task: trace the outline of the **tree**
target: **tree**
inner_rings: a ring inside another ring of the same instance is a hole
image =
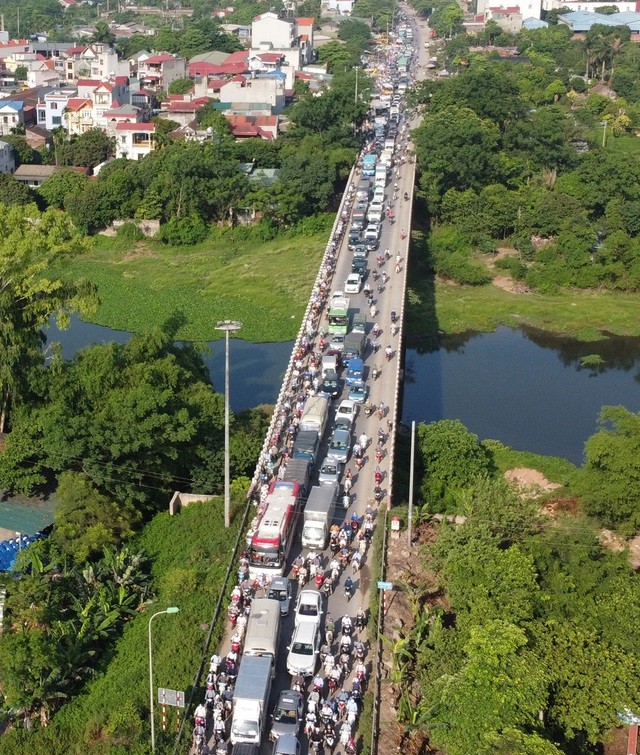
[[[58,148],[58,160],[61,165],[72,166],[81,166],[93,168],[106,160],[113,155],[114,147],[113,139],[106,134],[102,129],[94,128],[80,135],[72,137],[70,141],[61,144]]]
[[[462,29],[462,24],[464,17],[462,10],[457,3],[452,0],[440,0],[434,4],[433,10],[429,18],[429,26],[436,31],[439,37],[443,37],[447,36],[451,37]]]
[[[54,266],[63,262],[66,257],[78,255],[86,250],[86,244],[78,235],[68,215],[50,209],[41,214],[33,204],[25,207],[3,207],[0,216],[0,321],[4,324],[0,331],[0,433],[5,431],[12,404],[17,407],[27,386],[27,372],[30,366],[42,360],[42,341],[41,330],[55,314],[59,327],[65,327],[72,311],[89,312],[95,304],[94,289],[85,283],[64,281],[49,272]]]
[[[107,546],[118,547],[122,542],[133,535],[135,526],[140,518],[139,514],[131,504],[124,501],[115,502],[97,491],[84,475],[72,472],[63,472],[60,476],[56,497],[58,504],[55,512],[53,538],[63,553],[69,555],[74,563],[81,563],[100,555]]]
[[[318,49],[318,61],[326,65],[329,72],[337,71],[345,68],[345,67],[354,65],[354,57],[352,53],[346,45],[336,40],[332,40]]]
[[[16,79],[23,82],[27,80],[28,74],[28,70],[27,66],[23,65],[16,66],[15,73]]]
[[[23,136],[13,135],[3,135],[2,140],[11,145],[13,148],[17,166],[24,164],[39,164],[43,161],[39,152],[31,147]]]
[[[204,363],[191,345],[174,346],[176,330],[180,323],[176,320],[164,329],[132,338],[126,345],[111,344],[91,346],[79,352],[73,360],[47,371],[41,402],[21,412],[0,462],[0,477],[5,485],[18,489],[32,489],[64,471],[80,472],[92,486],[112,501],[145,505],[158,499],[164,500],[179,482],[181,487],[196,488],[189,481],[204,468],[212,478],[212,453],[222,448],[223,398],[212,390]],[[215,472],[221,482],[221,467],[218,462]]]
[[[72,197],[84,192],[90,182],[87,176],[81,174],[70,170],[59,170],[43,182],[38,191],[48,205],[57,209],[63,209],[65,205],[65,200],[70,196]]]
[[[16,179],[11,174],[3,173],[0,176],[0,194],[3,204],[8,205],[26,205],[34,201],[34,195],[31,189],[26,185]]]
[[[181,79],[176,79],[170,83],[168,90],[169,94],[185,94],[193,90],[194,86],[194,81],[189,78],[179,78]]]
[[[474,627],[464,648],[465,658],[463,666],[457,674],[442,676],[436,683],[433,693],[429,695],[433,713],[429,722],[432,741],[451,755],[469,755],[505,728],[532,727],[536,725],[538,712],[545,707],[546,695],[544,671],[532,653],[526,650],[527,638],[523,629],[503,620],[491,620],[481,627]]]
[[[418,447],[425,474],[421,493],[430,510],[455,511],[458,498],[461,490],[474,482],[480,477],[491,474],[493,470],[491,456],[479,441],[477,436],[469,432],[459,420],[441,420],[427,425],[420,423],[418,430]]]
[[[599,417],[600,429],[585,443],[585,462],[578,479],[581,498],[588,513],[597,517],[606,527],[617,527],[630,534],[640,529],[640,494],[634,481],[640,473],[640,416],[620,406],[603,407]]]

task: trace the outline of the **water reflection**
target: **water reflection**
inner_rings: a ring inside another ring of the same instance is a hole
[[[640,365],[640,340],[615,337],[594,343],[583,343],[531,330],[514,330],[502,327],[490,334],[469,334],[441,338],[441,349],[430,353],[406,352],[406,366],[410,380],[405,381],[403,400],[403,421],[431,421],[444,418],[458,418],[471,430],[482,438],[495,438],[517,449],[562,456],[576,463],[582,463],[584,441],[597,430],[597,417],[602,406],[620,404],[635,412],[640,411],[640,391],[636,378]],[[603,368],[583,368],[580,359],[590,354],[599,354],[604,360]]]
[[[230,341],[230,402],[234,411],[240,411],[265,403],[275,403],[294,342],[268,343],[252,343],[233,338]],[[71,359],[78,349],[94,343],[107,343],[111,341],[126,343],[131,337],[130,332],[118,331],[74,318],[69,328],[65,331],[60,331],[53,325],[46,332],[48,342],[55,341],[60,342],[62,355],[66,359]],[[213,384],[217,390],[224,390],[224,339],[209,344],[210,352],[202,356],[209,369]]]

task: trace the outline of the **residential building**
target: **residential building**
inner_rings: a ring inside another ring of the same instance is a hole
[[[118,123],[116,126],[116,158],[125,158],[138,160],[147,155],[155,149],[155,124],[151,123]]]
[[[46,92],[41,99],[39,99],[37,106],[37,125],[50,131],[58,127],[68,128],[65,111],[69,100],[77,96],[77,91],[74,87]]]
[[[477,17],[481,16],[484,21],[492,19],[501,25],[505,30],[516,33],[520,30],[523,18],[541,18],[542,0],[477,0]]]
[[[100,125],[109,137],[116,137],[117,125],[120,123],[140,123],[144,121],[143,114],[139,108],[129,104],[126,104],[116,108],[106,111],[103,115],[104,125]]]
[[[595,13],[603,6],[603,2],[595,2],[591,0],[568,0],[564,1],[556,0],[543,0],[542,6],[545,11],[561,8],[568,8],[572,11],[578,12]],[[617,8],[619,14],[631,12],[634,13],[640,9],[639,3],[634,0],[626,0],[622,2],[615,2],[606,3],[607,7],[613,7]],[[612,18],[616,18],[615,14]]]
[[[7,135],[11,134],[13,129],[24,125],[24,102],[0,100],[0,135]]]
[[[88,168],[78,167],[66,167],[46,165],[27,165],[23,164],[16,169],[13,175],[19,181],[26,184],[31,187],[36,188],[42,185],[47,179],[60,170],[70,170],[87,176],[90,172]]]
[[[66,111],[67,128],[70,135],[79,135],[97,127],[93,101],[90,99],[78,97],[68,99]]]
[[[143,60],[139,58],[138,65],[138,77],[141,84],[146,88],[153,88],[167,92],[172,81],[186,77],[187,73],[186,60],[170,53],[162,52],[147,58]]]
[[[340,16],[347,17],[352,16],[355,0],[322,0],[321,7],[321,14],[323,17],[332,16]]]
[[[28,68],[27,75],[27,85],[32,88],[35,88],[43,86],[54,87],[60,86],[64,81],[63,77],[56,69],[55,60],[49,59],[47,60],[38,60],[31,63]]]
[[[251,26],[246,26],[235,24],[222,24],[221,27],[226,33],[235,35],[244,46],[249,46],[251,42]]]
[[[237,139],[241,139],[255,137],[270,141],[276,138],[278,133],[278,115],[262,116],[238,115],[224,114],[229,122],[233,136]]]
[[[50,132],[43,128],[38,126],[29,126],[25,128],[25,139],[28,145],[35,149],[40,149],[43,147],[50,147],[53,143],[53,138]]]
[[[254,103],[267,103],[270,109],[270,114],[278,114],[282,112],[285,102],[285,95],[284,76],[275,74],[270,76],[260,77],[253,77],[235,76],[220,87],[220,100],[224,102],[253,104]]]
[[[600,24],[608,26],[626,26],[630,29],[632,42],[640,40],[640,13],[627,11],[610,15],[603,14],[591,11],[580,10],[564,14],[558,16],[558,22],[569,26],[576,37],[587,32],[593,25]]]
[[[88,78],[101,80],[121,75],[129,76],[129,68],[128,61],[120,61],[114,49],[105,43],[94,43],[87,45],[81,45],[67,49],[62,55],[62,63],[65,80],[72,81],[82,78]]]
[[[14,173],[15,169],[16,169],[14,151],[13,147],[4,141],[0,141],[0,173]]]
[[[169,95],[169,99],[164,102],[161,115],[182,125],[185,125],[194,119],[195,114],[198,109],[208,104],[212,100],[208,97],[195,97],[190,93],[185,95]]]
[[[296,42],[296,27],[294,22],[290,19],[286,19],[279,17],[277,13],[270,11],[255,17],[252,23],[251,43],[252,48],[257,48],[263,43],[267,43],[273,48],[289,48],[294,46]]]
[[[228,52],[222,52],[214,51],[192,57],[189,61],[188,66],[188,74],[189,78],[204,77],[211,75],[211,66],[218,66],[223,63],[228,56]]]

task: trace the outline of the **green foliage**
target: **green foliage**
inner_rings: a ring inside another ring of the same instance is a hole
[[[599,518],[605,526],[619,528],[624,532],[630,534],[636,531],[640,525],[640,499],[633,479],[638,472],[638,452],[640,448],[640,417],[623,407],[603,407],[599,418],[600,430],[588,440],[585,446],[585,462],[577,482],[587,512]]]
[[[185,94],[189,92],[194,88],[194,83],[192,79],[186,78],[183,78],[174,80],[170,83],[168,91],[169,94]]]
[[[71,166],[80,166],[92,168],[103,162],[113,155],[114,148],[113,139],[106,134],[102,129],[94,128],[80,135],[72,136],[68,142],[64,142],[57,147],[57,158],[60,165]]]
[[[48,206],[58,209],[63,209],[66,203],[71,205],[76,197],[84,192],[88,187],[89,181],[88,177],[74,171],[68,170],[59,170],[43,182],[43,184],[38,188],[38,192]]]
[[[192,216],[181,218],[172,218],[167,223],[163,224],[157,234],[157,238],[165,244],[177,246],[197,244],[205,239],[207,235],[207,227],[198,216],[192,215]]]
[[[157,331],[135,337],[126,345],[111,344],[91,346],[79,352],[74,359],[45,372],[41,403],[24,409],[16,420],[6,451],[0,458],[0,475],[6,488],[29,490],[65,470],[79,471],[102,494],[122,505],[133,504],[147,506],[154,501],[165,500],[176,487],[197,489],[197,484],[190,481],[206,472],[208,479],[221,480],[219,462],[223,422],[223,400],[209,387],[206,369],[193,346],[174,346],[177,322]],[[121,533],[127,532],[131,518],[124,508]]]
[[[2,196],[2,201],[5,206],[13,206],[17,205],[22,206],[30,204],[34,201],[34,195],[30,187],[14,178],[11,174],[3,173],[0,176],[0,196]]]
[[[493,467],[490,455],[479,442],[477,436],[472,434],[457,420],[442,420],[426,425],[421,423],[418,427],[418,449],[425,472],[424,482],[421,490],[424,501],[431,511],[457,512],[459,497],[461,490],[483,475],[491,474]]]
[[[13,147],[17,167],[23,164],[39,164],[43,161],[40,153],[32,148],[26,141],[24,136],[10,134],[8,135],[3,135],[2,140],[9,144]]]
[[[431,234],[429,241],[430,260],[436,273],[444,278],[468,285],[480,285],[489,282],[490,276],[483,264],[473,259],[473,248],[467,238],[450,226],[443,226]]]
[[[443,37],[447,35],[450,37],[461,30],[464,16],[461,9],[457,3],[452,0],[434,0],[431,13],[429,19],[429,27],[437,32],[438,36]]]

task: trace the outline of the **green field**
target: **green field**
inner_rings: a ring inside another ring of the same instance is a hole
[[[217,320],[236,319],[243,322],[242,338],[254,342],[291,340],[297,334],[327,241],[333,216],[329,216],[321,225],[326,227],[310,236],[285,232],[272,241],[258,242],[242,229],[234,234],[234,229],[215,234],[215,239],[191,247],[167,247],[155,241],[133,242],[113,237],[95,237],[91,251],[56,272],[71,279],[86,278],[97,286],[101,304],[90,320],[115,329],[137,332],[163,324],[168,318],[178,316],[185,320],[178,337],[196,341],[211,341],[222,335],[213,329]]]

